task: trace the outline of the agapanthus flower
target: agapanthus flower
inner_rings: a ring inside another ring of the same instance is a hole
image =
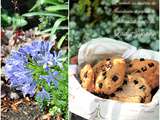
[[[50,96],[48,92],[43,88],[42,90],[38,92],[36,97],[42,100],[46,99],[50,99]]]
[[[12,51],[11,55],[9,57],[6,61],[5,70],[5,72],[10,81],[11,85],[11,86],[16,87],[17,90],[21,90],[24,96],[26,96],[28,93],[31,97],[32,96],[35,94],[37,86],[36,81],[33,74],[35,72],[34,68],[32,70],[29,66],[28,68],[29,65],[34,65],[34,67],[39,66],[42,66],[46,72],[50,71],[50,68],[53,66],[57,66],[62,67],[62,63],[59,62],[62,60],[57,60],[61,58],[61,54],[59,53],[54,52],[50,53],[52,46],[51,42],[47,41],[36,40],[31,43],[32,44],[26,45],[18,49],[18,51]],[[57,87],[57,83],[58,81],[54,78],[58,76],[58,71],[56,71],[52,73],[50,72],[46,75],[42,75],[44,80],[50,85],[51,80]],[[36,93],[38,94],[46,92],[43,90],[45,90],[42,86],[42,90],[40,93]],[[58,58],[57,56],[58,53]],[[47,71],[46,70],[47,67]]]
[[[57,88],[58,86],[58,80],[56,79],[59,73],[58,71],[53,71],[55,72],[49,72],[49,74],[47,75],[40,76],[41,79],[45,79],[48,84],[49,86],[51,82],[53,82],[55,87]]]

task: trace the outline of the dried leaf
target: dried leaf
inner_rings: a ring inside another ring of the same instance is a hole
[[[16,107],[13,103],[13,105],[11,105],[12,110],[15,112],[19,112],[18,107],[17,109],[17,105]]]
[[[47,114],[42,116],[42,120],[51,120],[51,115],[52,114],[48,113]]]
[[[28,98],[30,97],[26,97],[23,99],[23,103],[27,105],[30,105],[32,103],[30,99]]]
[[[8,107],[1,107],[1,112],[7,112],[8,111]]]
[[[22,103],[22,98],[21,100],[17,100],[13,101],[13,102],[11,106],[11,107],[14,112],[19,112],[18,107],[18,105]]]
[[[59,114],[56,116],[56,120],[62,120],[61,114]]]

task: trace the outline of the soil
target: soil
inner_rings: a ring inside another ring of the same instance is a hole
[[[23,31],[19,31],[13,32],[12,29],[7,29],[5,30],[1,29],[1,60],[0,58],[1,66],[1,84],[1,120],[54,120],[56,119],[52,118],[50,114],[41,112],[38,106],[32,98],[23,98],[23,97],[20,92],[21,91],[16,91],[12,88],[10,86],[7,78],[5,77],[3,67],[4,69],[6,59],[10,53],[12,51],[10,50],[16,49],[25,44],[32,42],[32,40],[39,39],[45,39],[45,40],[49,38],[49,35],[37,36],[33,33],[35,33],[34,30]],[[10,93],[14,93],[14,95],[12,94]]]
[[[19,108],[19,112],[16,112],[11,109],[11,108],[6,112],[2,112],[1,115],[1,120],[40,120],[40,118],[39,118],[42,114],[36,105],[32,104],[30,105],[20,104],[18,108]]]

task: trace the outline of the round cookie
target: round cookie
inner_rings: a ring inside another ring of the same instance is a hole
[[[94,74],[93,69],[90,64],[86,64],[80,71],[80,79],[82,82],[82,87],[87,90],[91,92],[94,92]]]
[[[158,86],[159,86],[159,64],[158,62],[154,60],[150,60],[142,58],[141,59],[137,59],[133,60],[130,62],[129,63],[127,67],[127,72],[130,73],[134,73],[141,76],[147,80],[147,82],[151,87],[153,89]]]
[[[116,92],[110,95],[110,98],[114,100],[118,100],[124,102],[130,102],[143,103],[147,103],[151,101],[151,90],[150,86],[146,83],[145,79],[139,76],[135,75],[128,75],[127,78],[123,84],[124,85],[119,88],[118,88]]]
[[[110,59],[103,60],[96,64],[93,69],[94,69],[95,77],[95,92],[101,94],[105,94],[109,95],[116,91],[116,89],[122,85],[124,79],[125,73],[126,64],[123,58],[119,57],[114,57]]]

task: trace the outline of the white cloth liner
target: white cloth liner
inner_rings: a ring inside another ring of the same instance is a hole
[[[74,65],[70,65],[69,70],[69,111],[87,119],[92,120],[158,120],[159,118],[159,89],[157,92],[154,96],[151,102],[147,104],[137,103],[124,103],[117,101],[107,99],[103,99],[96,96],[83,89],[74,75],[77,74],[77,70],[78,66]],[[134,46],[128,44],[123,42],[114,40],[109,38],[98,38],[90,41],[81,46],[81,47],[78,54],[78,64],[80,65],[84,63],[92,63],[97,60],[103,58],[107,56],[118,55],[122,56],[126,59],[142,58],[151,59],[159,61],[160,60],[159,55],[159,53],[154,51],[142,49],[137,50]]]

